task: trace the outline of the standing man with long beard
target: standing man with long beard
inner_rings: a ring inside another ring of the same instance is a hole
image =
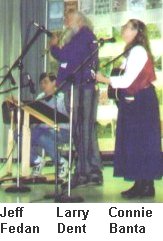
[[[74,70],[83,63],[83,61],[95,51],[96,53],[94,54],[88,64],[82,67],[78,72],[73,75],[74,83],[74,95],[73,118],[73,138],[78,155],[78,159],[71,184],[71,188],[88,183],[98,184],[102,184],[103,180],[101,169],[101,164],[95,126],[98,100],[98,91],[96,87],[96,84],[91,75],[91,71],[92,67],[96,72],[98,65],[98,51],[96,51],[97,45],[95,42],[96,38],[92,31],[92,26],[89,20],[80,12],[68,12],[65,18],[66,33],[62,47],[58,45],[59,39],[55,35],[50,42],[50,48],[52,56],[58,60],[60,64],[57,79],[57,85],[59,85],[66,79],[73,74]],[[65,97],[65,102],[69,111],[70,103],[70,82],[67,82],[67,86],[64,87]]]

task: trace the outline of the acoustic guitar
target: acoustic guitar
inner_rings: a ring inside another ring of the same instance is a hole
[[[118,101],[120,98],[120,89],[114,89],[110,84],[108,87],[107,95],[108,93],[108,98],[111,99]],[[124,70],[119,68],[113,68],[111,72],[111,75],[109,76],[119,76],[124,74]]]

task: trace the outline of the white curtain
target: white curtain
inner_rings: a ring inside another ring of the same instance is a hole
[[[46,0],[0,0],[0,70],[0,76],[4,75],[8,72],[6,68],[2,70],[3,66],[7,66],[11,67],[14,62],[19,56],[21,52],[22,47],[25,43],[25,38],[28,28],[30,22],[33,21],[40,23],[41,25],[45,25],[46,19]],[[23,63],[24,67],[22,71],[30,73],[36,86],[36,90],[38,91],[39,83],[38,85],[38,80],[40,73],[44,71],[44,58],[40,56],[45,47],[45,36],[43,33],[37,40],[24,58]],[[17,91],[13,91],[12,93],[0,95],[0,158],[6,157],[7,138],[7,134],[8,126],[3,123],[2,113],[2,109],[1,107],[4,100],[10,95],[17,95]],[[30,95],[29,89],[24,89],[21,93],[23,99],[28,98],[33,98]],[[11,85],[9,80],[7,80],[3,86],[0,86],[0,92],[3,90],[8,89]],[[19,70],[15,69],[12,73],[17,83],[19,79]],[[30,30],[29,41],[36,31],[36,28],[31,26],[31,32]],[[1,77],[0,81],[1,83],[2,79]]]
[[[20,54],[21,44],[21,39],[20,18],[20,1],[22,0],[0,0],[0,69],[4,66],[7,65],[7,66],[11,66],[19,55]],[[0,158],[5,157],[6,157],[7,129],[8,129],[7,125],[4,125],[2,117],[2,107],[1,109],[2,104],[5,99],[10,94],[2,94],[4,95],[0,95]],[[4,85],[0,87],[0,91],[10,87],[9,80],[6,80],[5,85]],[[19,76],[19,72],[17,69],[13,71],[13,75],[16,81],[18,81]],[[7,69],[4,69],[0,71],[0,76],[3,75],[7,72]],[[17,92],[11,92],[14,96]],[[0,79],[0,83],[1,81],[3,79]]]

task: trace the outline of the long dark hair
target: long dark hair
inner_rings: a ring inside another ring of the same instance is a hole
[[[146,50],[149,56],[153,59],[153,58],[149,42],[147,28],[145,24],[141,21],[136,19],[130,19],[127,24],[130,23],[131,23],[131,24],[133,28],[134,29],[138,31],[138,32],[134,40],[130,43],[126,45],[125,50],[131,49],[133,47],[137,45],[139,45],[143,46]]]

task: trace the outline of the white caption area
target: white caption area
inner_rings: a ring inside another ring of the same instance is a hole
[[[148,241],[152,240],[162,241],[162,230],[163,204],[111,204],[0,204],[0,240],[7,241],[35,241],[46,240],[69,241],[87,241],[94,240],[107,241],[105,240],[114,241],[130,240],[135,241],[143,240]],[[126,217],[126,209],[127,210],[132,210],[127,213],[129,214],[134,215],[134,210],[139,210],[136,212],[137,217]],[[109,209],[112,216],[117,215],[117,217],[111,217],[109,214]],[[113,233],[111,233],[110,227],[113,222],[112,229]],[[141,231],[145,230],[145,233],[139,233]],[[149,217],[145,217],[147,213]],[[21,211],[23,209],[21,218]],[[138,211],[140,216],[138,218]],[[146,227],[144,229],[140,227]],[[25,233],[31,231],[31,233]],[[37,233],[38,229],[40,233]],[[151,215],[151,210],[152,212],[152,218]]]

